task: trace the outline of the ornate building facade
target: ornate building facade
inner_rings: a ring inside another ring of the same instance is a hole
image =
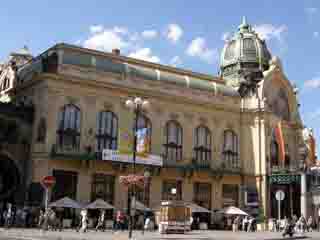
[[[17,60],[12,59],[2,68],[1,83],[1,101],[34,106],[34,118],[30,143],[30,172],[26,183],[30,189],[26,201],[32,202],[41,201],[42,193],[39,183],[44,176],[51,175],[56,177],[57,182],[51,194],[51,201],[67,195],[82,202],[88,202],[100,197],[119,208],[126,208],[128,203],[128,191],[119,184],[119,176],[132,173],[132,164],[102,159],[102,149],[119,149],[119,137],[133,128],[134,116],[125,106],[125,101],[134,95],[149,99],[150,107],[139,116],[139,128],[148,128],[151,141],[150,153],[163,157],[163,166],[138,164],[137,172],[142,175],[147,168],[151,173],[151,184],[146,195],[138,191],[137,197],[151,207],[156,207],[160,201],[172,197],[170,190],[175,187],[177,191],[175,198],[193,202],[212,210],[231,205],[239,206],[254,214],[261,208],[265,215],[276,217],[273,210],[275,190],[282,189],[286,194],[283,216],[293,212],[299,214],[303,210],[305,185],[303,166],[307,159],[301,150],[305,144],[302,134],[303,124],[300,118],[296,91],[286,76],[278,58],[271,57],[266,45],[247,23],[243,21],[234,37],[226,43],[221,55],[221,76],[212,76],[143,61],[122,56],[118,50],[108,53],[83,48],[67,44],[57,44],[38,56],[29,58],[22,64],[17,64]],[[239,94],[240,85],[249,74],[252,78],[261,80],[256,94],[250,93],[242,98]],[[285,160],[281,160],[279,142],[275,135],[275,130],[280,121],[285,147]]]

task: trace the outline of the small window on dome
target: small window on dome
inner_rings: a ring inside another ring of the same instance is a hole
[[[226,49],[225,54],[225,59],[228,60],[232,60],[230,59],[234,58],[235,54],[235,50],[236,42],[234,41],[232,41]]]
[[[254,40],[249,38],[245,38],[243,41],[243,53],[246,55],[252,56],[256,56],[256,48]]]

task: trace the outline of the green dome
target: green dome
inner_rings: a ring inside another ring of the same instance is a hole
[[[223,78],[238,78],[239,74],[242,70],[247,71],[266,71],[269,67],[269,62],[271,58],[271,55],[267,48],[265,41],[259,38],[258,34],[252,29],[251,25],[247,24],[247,23],[244,17],[242,24],[239,27],[237,32],[231,39],[227,41],[222,51],[221,56],[220,66],[221,72]]]

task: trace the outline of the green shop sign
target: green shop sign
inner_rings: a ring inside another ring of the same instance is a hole
[[[281,174],[277,175],[271,175],[269,178],[269,183],[272,184],[287,184],[296,183],[300,183],[300,175],[290,175]]]

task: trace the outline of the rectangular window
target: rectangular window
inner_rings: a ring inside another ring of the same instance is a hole
[[[68,197],[72,199],[76,200],[77,196],[78,172],[59,170],[53,170],[53,175],[56,179],[56,183],[52,191],[52,196],[51,200],[54,201],[58,200],[64,197]]]
[[[113,204],[114,200],[114,189],[115,177],[111,175],[98,174],[94,174],[92,178],[92,185],[91,200],[93,201],[99,198],[111,204]]]
[[[182,181],[180,180],[176,181],[172,180],[174,181],[163,181],[162,192],[162,200],[181,200],[182,198]],[[176,193],[174,194],[172,191],[172,189],[176,189]]]
[[[239,205],[239,189],[238,185],[234,184],[223,184],[222,190],[223,202],[224,207],[229,206],[234,206],[238,207]]]
[[[211,184],[209,183],[194,183],[194,202],[200,206],[201,206],[207,209],[211,209]]]

